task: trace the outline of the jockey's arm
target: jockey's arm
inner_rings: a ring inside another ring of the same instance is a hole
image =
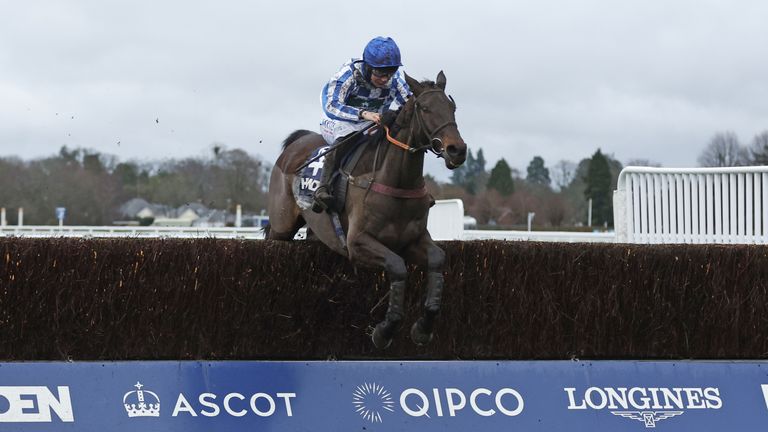
[[[325,98],[326,102],[323,108],[328,116],[334,119],[355,122],[360,121],[361,117],[361,109],[343,103],[349,96],[349,92],[354,83],[354,77],[351,72],[334,78],[327,84]]]

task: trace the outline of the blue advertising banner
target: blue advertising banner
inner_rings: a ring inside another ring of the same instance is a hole
[[[289,431],[627,431],[659,430],[674,431],[764,431],[768,426],[768,362],[652,362],[648,361],[396,362],[268,362],[234,361],[230,362],[54,362],[0,363],[0,431]]]

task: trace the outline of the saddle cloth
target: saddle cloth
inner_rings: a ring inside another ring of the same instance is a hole
[[[294,181],[293,190],[294,196],[298,205],[301,209],[306,210],[312,207],[314,194],[320,184],[320,179],[322,178],[322,174],[325,156],[321,156],[305,167],[296,177]],[[331,146],[327,145],[314,150],[308,159],[313,158],[319,154],[325,153]]]

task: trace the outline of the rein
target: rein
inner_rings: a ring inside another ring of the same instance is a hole
[[[383,126],[383,127],[386,133],[386,137],[387,141],[396,146],[404,150],[411,152],[417,151],[418,150],[414,148],[403,142],[399,141],[390,135],[390,131],[388,126],[384,125]]]

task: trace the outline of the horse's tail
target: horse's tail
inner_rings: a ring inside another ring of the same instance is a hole
[[[312,131],[300,129],[293,132],[283,141],[282,148],[284,150],[293,142],[306,135],[314,133]]]
[[[262,231],[264,234],[267,239],[271,230],[271,224],[267,223],[266,225],[262,227]]]

